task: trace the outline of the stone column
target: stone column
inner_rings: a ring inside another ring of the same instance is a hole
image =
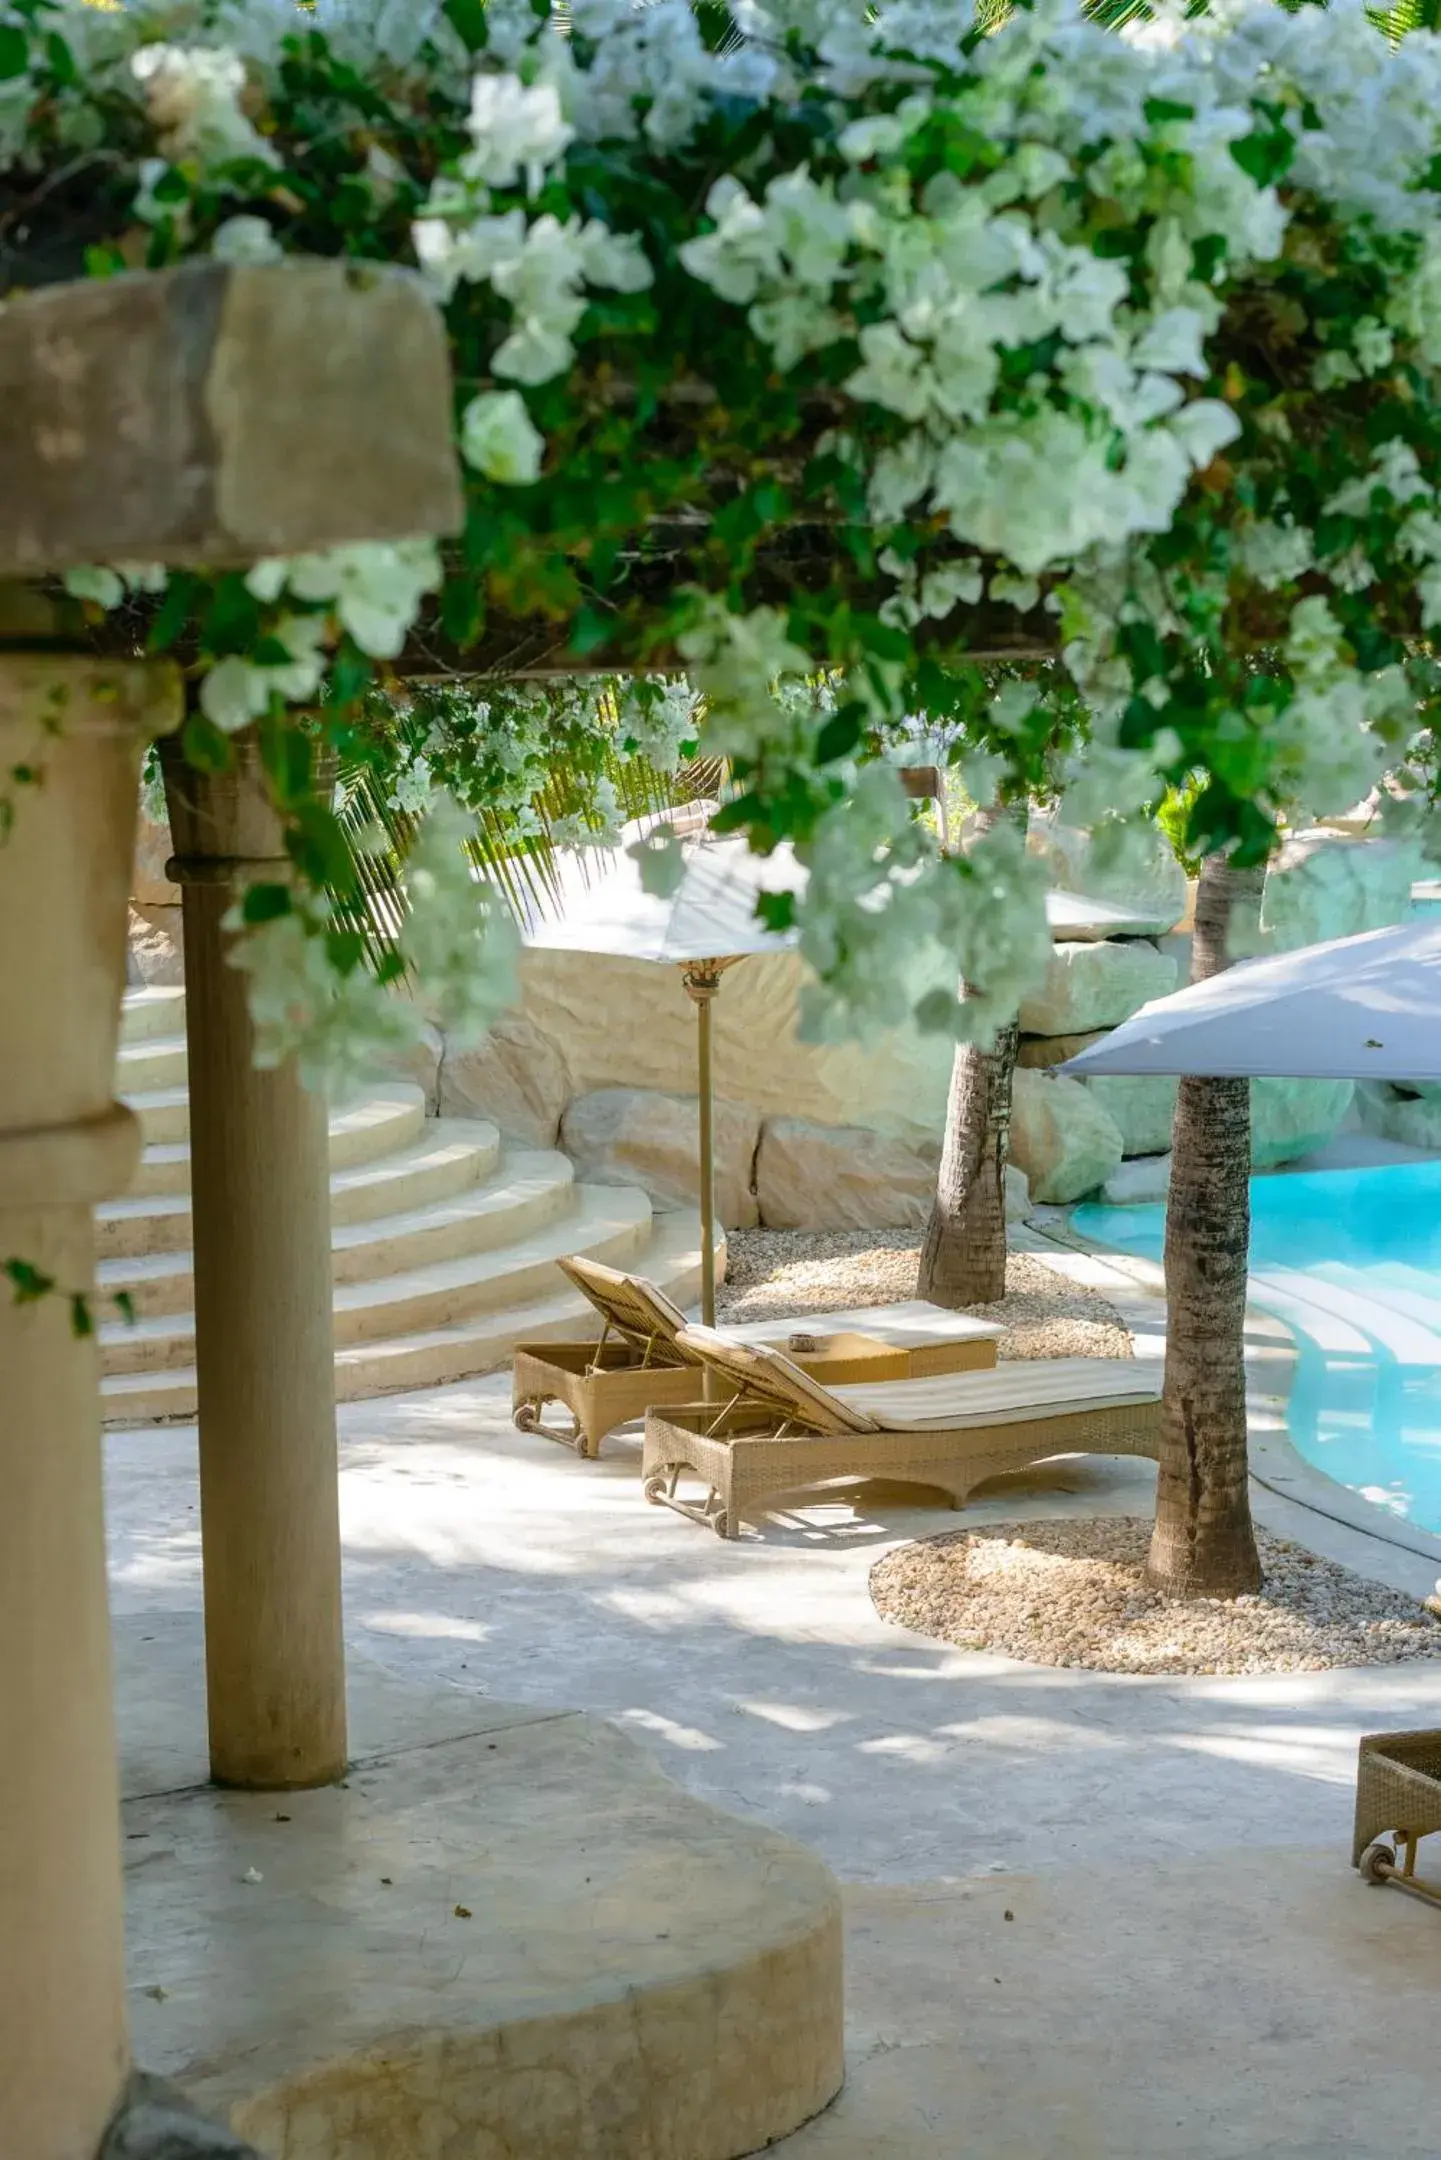
[[[0,906],[0,1266],[16,1261],[38,1272],[23,1302],[0,1280],[0,2151],[28,2160],[93,2160],[124,2087],[129,2065],[123,1986],[121,1876],[102,1502],[98,1364],[94,1336],[76,1332],[73,1299],[93,1296],[93,1204],[128,1184],[140,1151],[136,1121],[112,1099],[140,756],[146,736],[179,717],[178,679],[162,664],[113,665],[13,651],[0,652]]]
[[[242,735],[230,771],[201,775],[168,753],[166,779],[175,854],[169,872],[183,888],[203,1568],[211,1770],[222,1784],[265,1789],[321,1785],[344,1772],[346,1743],[332,1329],[327,1108],[323,1098],[303,1088],[293,1064],[257,1071],[244,975],[227,963],[226,911],[246,883],[288,876],[279,820],[266,800],[255,741]]]

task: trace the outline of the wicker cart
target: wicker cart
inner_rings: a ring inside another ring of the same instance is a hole
[[[680,1341],[711,1369],[712,1401],[647,1411],[643,1463],[644,1495],[734,1539],[743,1520],[783,1494],[860,1478],[913,1483],[947,1491],[957,1507],[982,1480],[1058,1454],[1099,1451],[1156,1457],[1160,1438],[1159,1373],[1133,1361],[1085,1359],[1018,1361],[988,1372],[830,1391],[786,1357],[760,1345],[740,1345],[710,1330],[689,1328]],[[701,1487],[694,1498],[681,1485],[688,1476]]]
[[[1428,1882],[1414,1873],[1418,1839],[1441,1828],[1441,1730],[1420,1730],[1365,1735],[1359,1743],[1357,1792],[1352,1861],[1367,1882],[1378,1885],[1393,1882],[1441,1905],[1441,1884]]]

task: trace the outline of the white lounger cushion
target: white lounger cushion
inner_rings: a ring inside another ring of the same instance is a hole
[[[841,1332],[861,1333],[897,1348],[914,1348],[955,1341],[999,1340],[1006,1332],[1000,1324],[980,1320],[919,1299],[894,1305],[841,1311],[798,1314],[792,1317],[738,1324],[727,1321],[720,1323],[720,1332],[734,1340],[747,1343],[770,1343],[783,1348],[789,1335],[798,1332],[818,1337]]]
[[[882,1428],[897,1431],[959,1429],[1116,1408],[1160,1398],[1162,1375],[1158,1364],[1124,1359],[1069,1358],[1004,1362],[993,1370],[889,1383],[839,1385],[829,1391],[835,1398],[873,1418]]]

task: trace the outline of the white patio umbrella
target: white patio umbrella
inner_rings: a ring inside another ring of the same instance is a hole
[[[744,837],[713,837],[703,831],[681,840],[683,868],[678,885],[664,898],[644,891],[638,863],[625,846],[566,857],[561,872],[561,888],[554,914],[533,917],[524,934],[532,947],[604,954],[675,966],[696,1008],[702,1246],[702,1313],[707,1324],[714,1324],[714,1204],[711,1009],[723,971],[749,955],[785,949],[794,942],[793,934],[768,932],[755,913],[761,892],[804,892],[808,874],[786,843],[764,858],[751,852]],[[1067,891],[1047,894],[1048,922],[1058,938],[1105,937],[1144,927],[1123,909]]]
[[[1404,924],[1237,964],[1218,975],[1145,1006],[1104,1038],[1058,1068],[1068,1075],[1132,1074],[1423,1080],[1441,1080],[1441,916],[1424,916]]]
[[[678,886],[665,898],[645,892],[636,860],[622,847],[568,859],[562,874],[559,913],[528,926],[526,940],[534,947],[613,955],[675,966],[697,1011],[697,1042],[703,1319],[711,1326],[715,1319],[713,1121],[711,1066],[711,1007],[725,969],[752,954],[784,949],[794,941],[790,934],[768,932],[755,913],[761,892],[802,891],[807,875],[787,844],[766,858],[752,853],[744,837],[713,838],[703,833],[681,841],[683,866]]]

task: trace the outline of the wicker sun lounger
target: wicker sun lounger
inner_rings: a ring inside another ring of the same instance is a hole
[[[1441,1730],[1425,1729],[1367,1734],[1360,1739],[1352,1862],[1369,1884],[1395,1883],[1441,1905],[1441,1882],[1416,1876],[1415,1867],[1419,1838],[1441,1830]],[[1384,1842],[1389,1835],[1397,1844]]]
[[[679,1341],[711,1370],[711,1401],[647,1412],[643,1462],[644,1494],[734,1539],[742,1521],[782,1494],[847,1480],[872,1479],[919,1484],[947,1491],[957,1507],[982,1480],[1056,1455],[1081,1452],[1157,1455],[1160,1431],[1159,1370],[1128,1360],[1071,1359],[1012,1362],[987,1372],[829,1390],[774,1349],[736,1343],[713,1331],[691,1326]],[[687,1471],[699,1481],[704,1497],[690,1500],[678,1488]]]
[[[686,1316],[654,1283],[579,1256],[557,1263],[598,1312],[604,1326],[598,1341],[523,1342],[514,1351],[513,1414],[517,1427],[572,1445],[581,1456],[596,1456],[606,1435],[652,1408],[695,1401],[708,1391],[696,1356],[679,1345]],[[724,1329],[726,1339],[787,1348],[793,1359],[825,1384],[897,1380],[994,1366],[1001,1328],[918,1301],[845,1313],[809,1315],[797,1322],[765,1321]],[[563,1403],[570,1413],[570,1429],[545,1421],[548,1404]]]
[[[655,1284],[577,1256],[556,1263],[601,1315],[604,1324],[598,1340],[523,1342],[516,1345],[513,1369],[513,1418],[518,1430],[542,1434],[572,1447],[582,1457],[598,1455],[603,1438],[619,1426],[642,1416],[651,1405],[682,1404],[704,1392],[694,1357],[677,1350],[676,1341],[686,1324],[685,1315]],[[571,1430],[545,1422],[545,1409],[550,1402],[562,1402],[571,1413]]]

